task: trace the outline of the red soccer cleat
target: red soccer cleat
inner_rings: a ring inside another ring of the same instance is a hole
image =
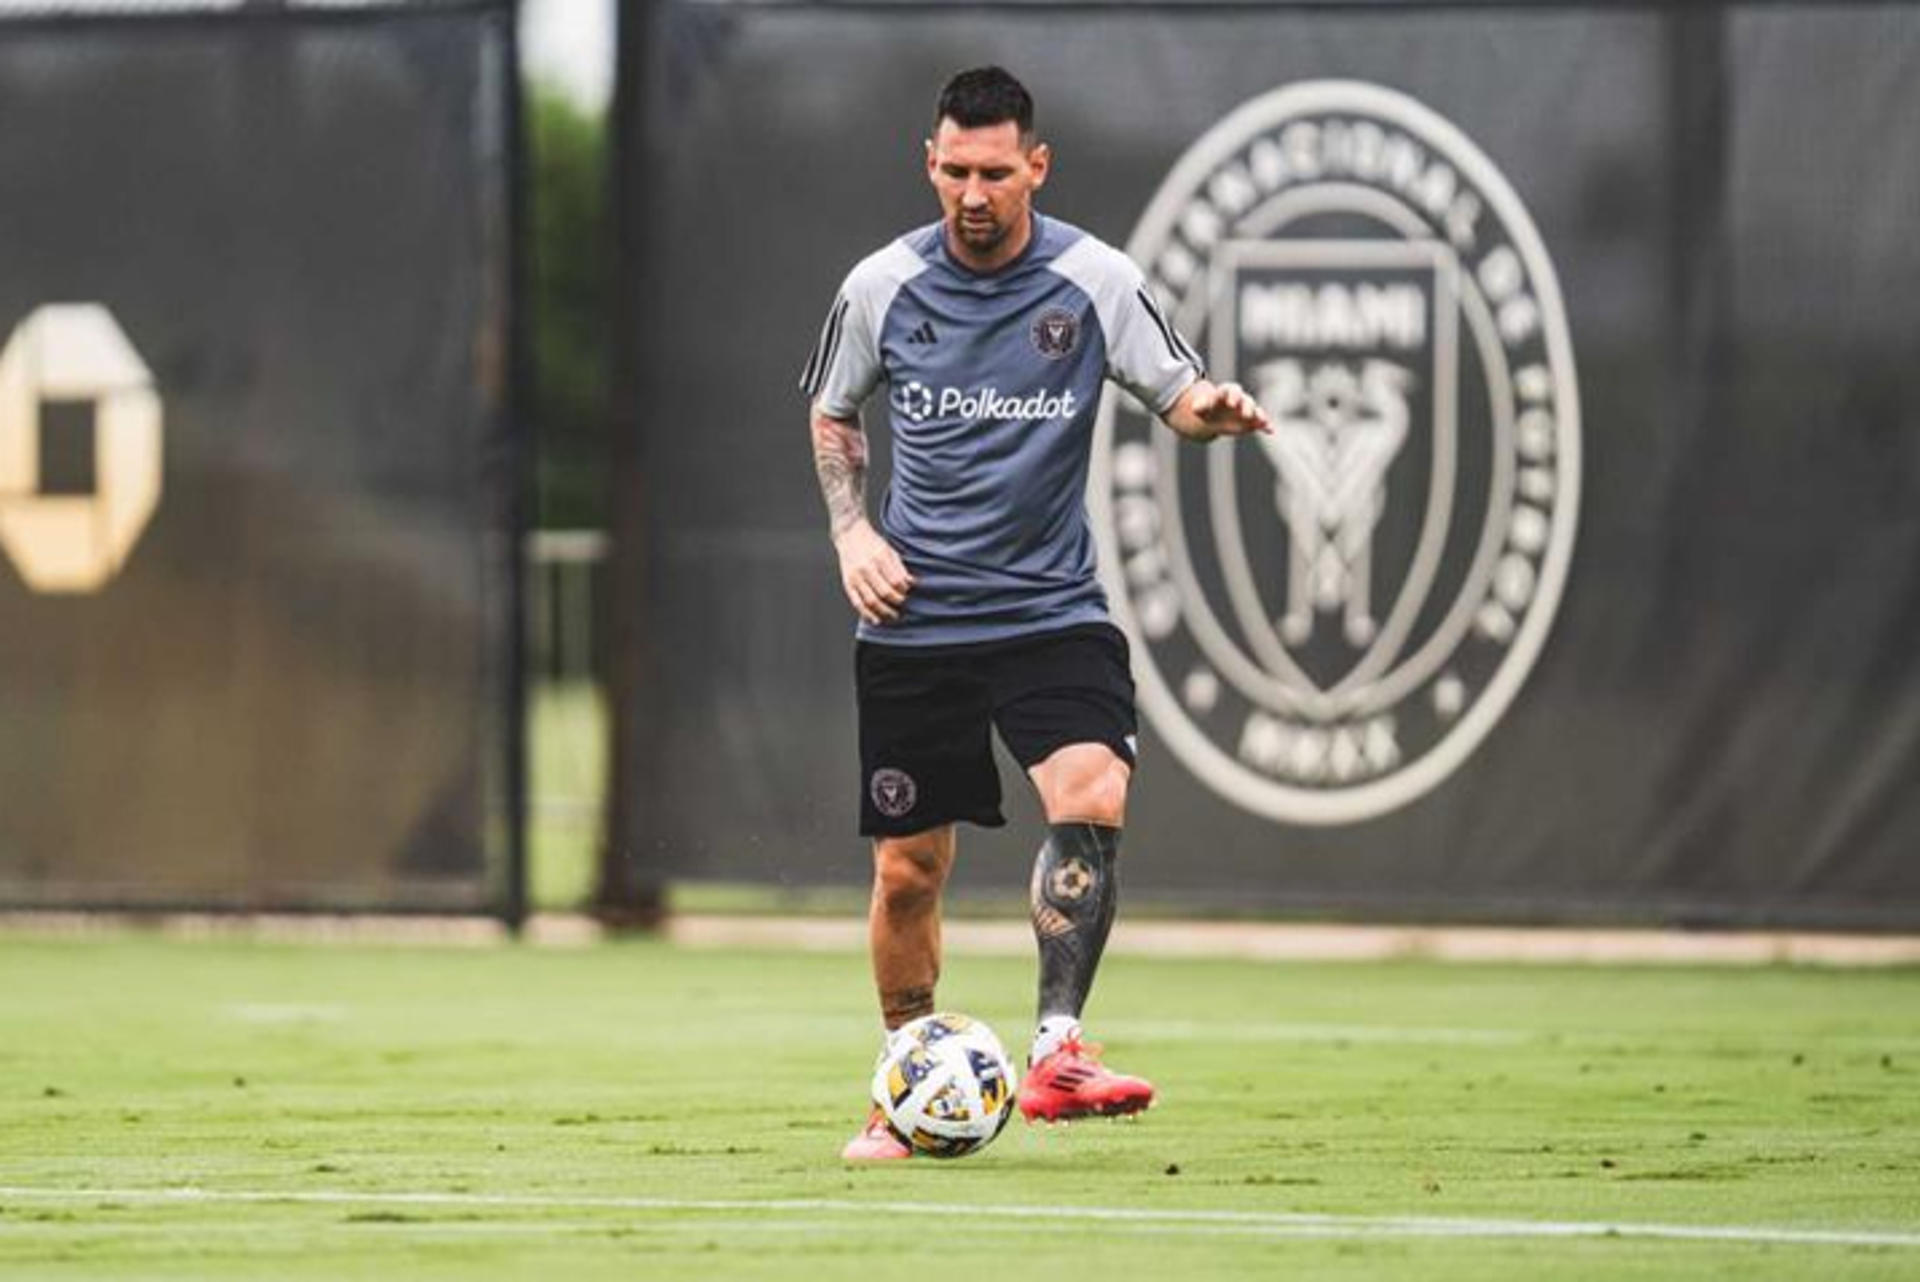
[[[1030,1067],[1018,1090],[1018,1105],[1026,1120],[1066,1121],[1089,1116],[1121,1116],[1136,1113],[1151,1105],[1155,1089],[1146,1080],[1113,1072],[1099,1062],[1099,1047],[1085,1045],[1076,1036]]]
[[[890,1127],[881,1111],[877,1107],[872,1110],[864,1127],[843,1148],[841,1156],[843,1161],[880,1161],[906,1159],[912,1156],[912,1150]]]

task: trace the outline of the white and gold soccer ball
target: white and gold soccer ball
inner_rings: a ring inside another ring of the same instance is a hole
[[[1013,1068],[999,1039],[986,1024],[963,1014],[939,1013],[916,1019],[891,1033],[876,1066],[871,1095],[895,1133],[919,1155],[955,1159],[979,1151],[998,1135],[1012,1115],[1016,1083]]]

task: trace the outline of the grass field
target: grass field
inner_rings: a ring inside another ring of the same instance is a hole
[[[295,945],[117,936],[66,940],[0,939],[0,1278],[1046,1278],[1913,1278],[1920,1275],[1920,971],[1451,967],[1426,964],[1272,965],[1112,958],[1092,1013],[1116,1063],[1157,1079],[1164,1101],[1140,1121],[1030,1130],[1018,1123],[975,1159],[849,1169],[835,1155],[858,1118],[876,1036],[858,955],[704,953],[643,942],[570,950]],[[954,958],[943,1001],[1024,1036],[1031,969],[1017,960]]]
[[[580,907],[590,896],[600,840],[601,810],[607,779],[608,711],[603,693],[590,682],[534,682],[529,691],[528,710],[530,822],[528,826],[529,898],[538,910],[568,910]]]

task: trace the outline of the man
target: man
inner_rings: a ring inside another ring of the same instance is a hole
[[[1267,417],[1240,387],[1206,381],[1198,358],[1162,314],[1126,256],[1076,228],[1034,212],[1033,197],[1049,175],[1050,149],[1035,138],[1031,96],[1007,71],[990,66],[957,74],[940,95],[925,164],[943,219],[900,238],[855,266],[834,303],[800,383],[812,402],[811,437],[845,593],[859,617],[856,674],[863,781],[861,833],[874,839],[870,945],[883,1022],[889,1031],[932,1010],[941,960],[939,900],[956,852],[956,822],[1004,825],[989,730],[994,727],[1036,787],[1050,829],[1032,870],[1031,897],[1039,957],[1039,1021],[1018,1103],[1027,1120],[1135,1113],[1153,1100],[1149,1083],[1108,1070],[1082,1040],[1080,1018],[1114,916],[1118,849],[1135,749],[1135,715],[1126,639],[1108,620],[1082,501],[1102,380],[1111,376],[1183,436],[1197,440],[1268,430]],[[881,382],[887,384],[894,471],[877,530],[865,512],[867,449],[859,409]],[[907,1157],[910,1152],[876,1112],[842,1153],[849,1161]]]

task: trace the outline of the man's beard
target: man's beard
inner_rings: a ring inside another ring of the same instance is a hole
[[[956,216],[955,223],[956,234],[961,243],[970,249],[979,252],[991,251],[1004,241],[1008,231],[1008,226],[990,218],[975,222],[970,222],[962,216]]]

